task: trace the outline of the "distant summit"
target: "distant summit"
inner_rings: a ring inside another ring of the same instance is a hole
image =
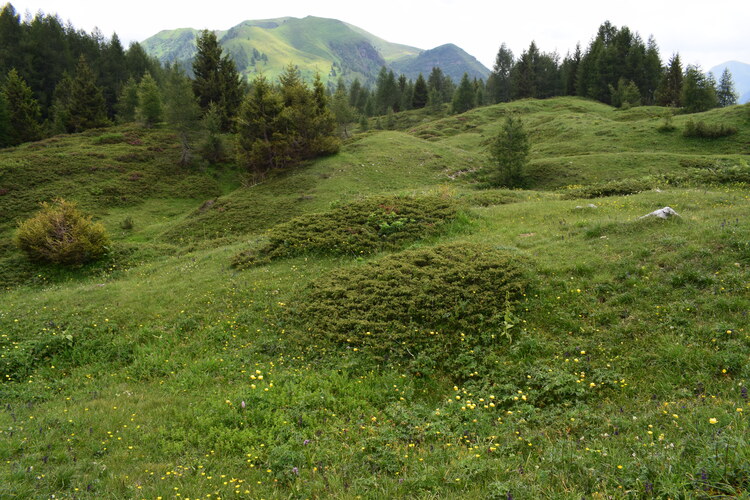
[[[421,71],[426,78],[434,66],[439,66],[443,72],[458,81],[466,71],[470,77],[486,79],[490,71],[472,56],[451,43],[429,50],[388,42],[357,27],[338,20],[308,16],[302,19],[287,17],[273,19],[245,21],[225,31],[215,31],[221,46],[232,58],[241,74],[251,79],[261,73],[270,78],[277,77],[290,62],[297,65],[305,79],[310,79],[318,72],[324,80],[334,83],[342,76],[348,84],[358,77],[362,83],[374,83],[381,68],[385,66],[397,73],[415,79]],[[181,64],[189,73],[196,50],[196,41],[201,31],[190,27],[160,32],[140,43],[148,54],[164,62]]]
[[[750,64],[736,61],[728,61],[712,68],[708,71],[712,73],[718,82],[725,68],[729,69],[737,91],[740,97],[738,103],[742,104],[750,102]]]

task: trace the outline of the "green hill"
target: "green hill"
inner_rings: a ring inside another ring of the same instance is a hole
[[[372,83],[383,66],[393,67],[413,78],[422,70],[426,76],[432,70],[431,62],[440,62],[444,71],[459,78],[465,72],[484,79],[490,71],[456,46],[445,46],[427,51],[404,45],[388,42],[357,27],[337,20],[309,16],[302,19],[288,17],[284,18],[243,22],[226,31],[216,32],[221,46],[234,60],[241,74],[251,78],[261,72],[272,79],[279,75],[290,62],[298,65],[305,78],[311,79],[316,72],[326,81],[336,82],[341,76],[349,83],[358,77],[363,83]],[[186,28],[161,32],[141,42],[145,50],[163,62],[182,62],[188,69],[195,54],[196,37],[201,33],[197,30]]]
[[[673,119],[674,131],[664,127],[664,108],[635,108],[624,111],[574,97],[485,107],[457,116],[436,117],[423,110],[397,114],[395,130],[358,133],[338,153],[253,184],[231,165],[179,168],[180,138],[166,128],[119,127],[57,137],[0,151],[0,342],[0,498],[355,498],[644,498],[741,497],[750,487],[747,384],[750,380],[750,230],[748,197],[750,133],[745,107],[732,107]],[[106,260],[71,270],[29,263],[11,242],[15,224],[35,212],[36,203],[57,196],[76,201],[106,227],[114,243]],[[510,111],[519,114],[531,136],[532,149],[527,190],[479,189],[470,172],[488,165],[486,146]],[[736,127],[736,134],[720,139],[689,139],[681,134],[689,119]],[[639,217],[667,205],[680,215],[668,220]]]

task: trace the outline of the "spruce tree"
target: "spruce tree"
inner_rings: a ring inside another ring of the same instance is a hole
[[[427,84],[422,74],[420,72],[414,85],[414,90],[412,100],[412,107],[415,109],[419,109],[423,108],[427,105],[428,97],[428,91]]]
[[[488,89],[489,99],[491,103],[509,102],[511,98],[511,84],[510,77],[514,62],[514,57],[512,51],[508,49],[505,43],[503,43],[498,51],[492,73],[488,79]]]
[[[101,88],[96,85],[94,75],[85,58],[82,54],[77,64],[75,78],[71,81],[68,105],[68,121],[65,128],[72,132],[80,132],[92,128],[103,127],[109,125],[104,97]]]
[[[197,41],[197,50],[193,65],[194,78],[193,83],[193,90],[204,113],[211,103],[216,103],[222,112],[222,130],[226,131],[230,130],[242,99],[243,91],[242,83],[235,65],[228,55],[222,55],[222,50],[214,33],[205,29]]]
[[[255,181],[262,179],[270,170],[286,166],[290,159],[287,153],[288,147],[288,137],[285,133],[281,115],[284,109],[284,102],[282,97],[271,85],[264,76],[260,75],[253,82],[250,93],[245,97],[239,111],[237,119],[237,161],[253,174]]]
[[[4,92],[0,91],[0,149],[10,145],[10,126],[11,128],[9,111]]]
[[[494,186],[519,187],[523,185],[525,167],[528,162],[528,157],[530,150],[530,142],[521,120],[510,114],[508,114],[502,128],[490,145],[490,156],[495,165],[487,177],[490,184]]]
[[[331,101],[331,107],[337,122],[343,133],[344,137],[348,137],[348,133],[347,126],[355,120],[355,110],[349,103],[349,96],[342,79],[340,77],[339,83]]]
[[[137,117],[146,127],[150,127],[163,120],[164,114],[161,93],[156,82],[150,73],[146,73],[143,77],[138,87],[138,98],[139,104],[137,110]]]
[[[38,140],[41,136],[40,121],[40,110],[38,102],[34,99],[32,91],[15,69],[11,69],[7,76],[2,90],[7,105],[10,127],[8,145],[15,145],[25,142]]]
[[[725,68],[721,76],[717,92],[718,103],[720,107],[725,107],[737,104],[738,97],[731,74],[728,68]]]
[[[116,119],[118,123],[128,123],[136,120],[136,113],[139,105],[138,84],[135,79],[136,78],[130,77],[121,89],[116,107]]]
[[[682,103],[683,72],[679,54],[674,54],[670,59],[667,67],[656,93],[656,100],[658,104],[662,106],[681,107]]]
[[[474,87],[470,81],[467,73],[464,73],[458,88],[455,92],[452,102],[452,112],[456,114],[465,112],[475,107],[476,105],[476,93]]]
[[[718,102],[715,85],[715,81],[704,74],[698,66],[689,65],[685,72],[682,88],[681,99],[684,110],[688,113],[702,112],[718,106]]]
[[[122,87],[128,79],[129,75],[125,53],[118,36],[115,32],[109,41],[102,46],[101,51],[100,76],[99,81],[106,104],[107,112],[110,118],[114,117],[116,108],[117,99]]]

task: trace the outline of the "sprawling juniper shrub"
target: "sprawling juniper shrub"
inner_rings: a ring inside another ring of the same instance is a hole
[[[404,359],[448,370],[458,369],[455,364],[467,365],[463,355],[484,356],[495,345],[508,345],[506,323],[513,305],[522,295],[527,285],[528,267],[518,255],[495,249],[486,245],[462,243],[400,252],[364,265],[341,269],[317,280],[307,287],[290,313],[308,339],[312,337],[344,346],[377,360]]]
[[[264,264],[278,258],[310,253],[337,255],[367,255],[390,249],[398,249],[407,243],[440,233],[447,223],[456,219],[458,215],[458,204],[450,198],[434,197],[373,197],[334,208],[324,213],[306,214],[276,226],[269,232],[267,244],[244,251],[233,258],[233,265],[240,268]]]

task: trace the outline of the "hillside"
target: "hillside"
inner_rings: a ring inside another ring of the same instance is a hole
[[[397,113],[395,130],[358,133],[338,153],[252,185],[231,165],[178,168],[179,137],[166,128],[119,127],[60,136],[0,152],[0,364],[0,498],[471,498],[646,498],[739,497],[750,488],[747,385],[750,380],[750,256],[749,185],[750,129],[746,106],[673,117],[674,130],[663,130],[665,108],[645,107],[623,111],[575,97],[483,107],[458,116],[432,116],[425,110]],[[15,225],[54,195],[76,200],[109,230],[113,243],[109,258],[73,270],[29,263],[10,242]],[[486,145],[509,112],[519,114],[531,136],[532,149],[527,190],[479,189],[470,173],[487,164]],[[737,127],[737,134],[719,139],[688,139],[681,134],[689,119]],[[639,217],[667,205],[680,215],[668,220]]]
[[[456,46],[445,46],[428,51],[386,41],[355,26],[336,20],[309,16],[302,19],[288,17],[284,18],[243,22],[226,31],[216,32],[221,46],[234,60],[241,74],[251,79],[260,72],[273,79],[291,62],[298,65],[304,77],[310,79],[318,72],[325,81],[336,82],[340,76],[348,83],[357,78],[364,83],[373,83],[382,65],[399,69],[415,79],[420,70],[427,76],[433,67],[426,67],[433,62],[441,62],[446,73],[460,77],[465,72],[478,78],[485,78],[490,72],[477,61]],[[189,70],[199,30],[185,29],[163,31],[143,41],[142,45],[148,53],[163,62],[182,62]]]

